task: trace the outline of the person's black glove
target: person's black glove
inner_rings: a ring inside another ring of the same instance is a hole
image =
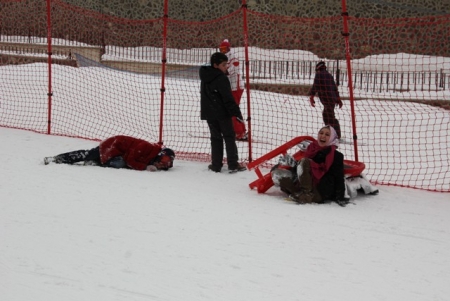
[[[338,97],[336,102],[336,106],[339,106],[337,107],[342,108],[343,104],[341,99],[339,98],[341,97]]]
[[[335,201],[339,206],[344,207],[350,202],[350,199],[348,198],[344,198],[340,199],[336,199]]]

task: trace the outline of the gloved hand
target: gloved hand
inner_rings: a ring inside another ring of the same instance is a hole
[[[108,161],[102,166],[106,167],[110,167],[119,169],[121,168],[125,168],[127,167],[127,163],[125,161],[122,156],[116,156],[118,157],[114,157]]]
[[[344,198],[340,199],[336,199],[335,201],[339,206],[344,207],[350,202],[350,199],[348,198]]]
[[[148,165],[146,169],[148,171],[152,172],[157,171],[157,170],[156,166],[152,165]]]
[[[339,108],[342,108],[343,104],[340,98],[341,97],[338,97],[336,102],[336,106],[339,106]]]
[[[293,157],[291,155],[287,154],[286,155],[282,155],[279,157],[278,164],[281,166],[285,166],[294,167],[298,164],[297,163]]]
[[[312,107],[316,107],[315,106],[314,96],[312,94],[310,97],[310,103]]]

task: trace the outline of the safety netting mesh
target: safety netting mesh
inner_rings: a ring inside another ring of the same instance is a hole
[[[251,142],[237,141],[241,161],[251,161],[295,137],[305,135],[315,136],[324,123],[319,95],[315,97],[316,107],[311,107],[309,93],[316,74],[315,65],[322,59],[335,82],[344,107],[333,109],[342,131],[342,141],[339,148],[348,160],[358,160],[366,164],[365,174],[372,182],[446,192],[450,191],[449,135],[450,113],[450,15],[394,19],[348,17],[349,33],[347,50],[340,11],[335,16],[312,18],[275,15],[254,11],[244,6],[240,6],[215,18],[193,21],[192,10],[186,10],[186,19],[171,19],[172,5],[155,4],[160,10],[159,17],[132,19],[114,15],[107,10],[55,0],[48,6],[46,1],[1,1],[0,80],[2,95],[0,99],[0,126],[31,130],[37,132],[99,140],[118,134],[134,136],[163,144],[176,150],[178,159],[209,161],[210,145],[208,126],[200,118],[200,81],[198,75],[200,66],[207,64],[223,39],[228,39],[238,60],[242,77],[248,85],[239,104],[251,137]],[[348,50],[352,60],[347,60]]]

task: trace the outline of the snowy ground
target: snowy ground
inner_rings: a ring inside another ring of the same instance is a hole
[[[253,172],[215,174],[207,171],[206,164],[176,160],[174,169],[167,172],[146,172],[106,169],[91,166],[43,165],[41,158],[71,150],[95,147],[96,142],[64,137],[50,136],[24,131],[0,128],[2,164],[0,178],[0,299],[10,301],[132,301],[154,300],[163,301],[247,301],[334,300],[357,301],[383,300],[434,301],[449,299],[450,251],[450,195],[396,187],[380,186],[379,196],[357,196],[355,204],[343,208],[336,205],[295,205],[284,200],[282,193],[273,188],[263,195],[249,189],[248,184],[256,178]]]

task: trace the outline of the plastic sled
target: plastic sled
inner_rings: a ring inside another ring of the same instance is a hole
[[[258,179],[249,184],[250,189],[256,189],[258,193],[264,193],[274,185],[270,172],[264,175],[259,168],[265,166],[267,162],[275,157],[282,155],[286,155],[287,153],[292,147],[299,146],[300,150],[293,154],[292,156],[297,162],[304,157],[304,151],[309,144],[316,139],[310,136],[298,136],[280,146],[254,161],[249,163],[246,167],[250,170],[254,170],[258,178]],[[346,196],[352,198],[356,196],[359,190],[363,190],[365,194],[378,194],[378,189],[369,182],[362,173],[365,168],[365,163],[348,160],[344,160],[344,173],[346,185]]]

